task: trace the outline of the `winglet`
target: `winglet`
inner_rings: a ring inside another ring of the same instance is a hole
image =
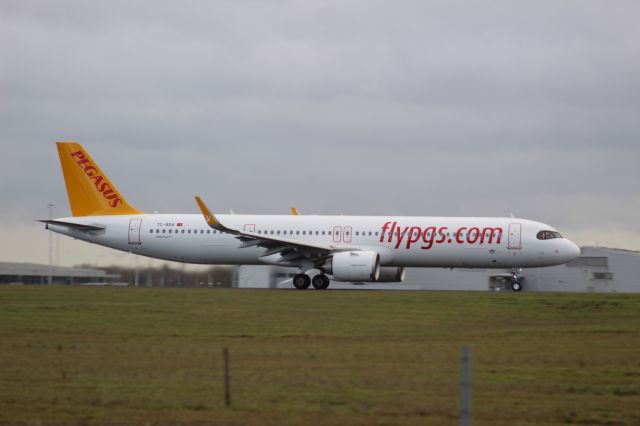
[[[294,215],[298,216],[299,214],[298,210],[294,207],[291,207],[291,211],[292,215]]]
[[[196,196],[195,195],[195,199],[204,217],[206,222],[212,227],[216,227],[219,223],[215,217],[201,199],[200,197]]]
[[[205,220],[209,226],[215,229],[225,232],[233,233],[237,233],[237,231],[226,227],[220,223],[218,219],[212,214],[208,208],[201,199],[201,198],[195,195],[195,199],[203,215]]]

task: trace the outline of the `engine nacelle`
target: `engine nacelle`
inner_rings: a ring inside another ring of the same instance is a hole
[[[376,282],[403,282],[405,277],[405,272],[406,272],[404,267],[381,267],[379,276]]]
[[[323,268],[327,273],[332,274],[335,281],[376,282],[380,273],[380,261],[378,253],[371,251],[349,251],[347,252],[340,252],[333,255],[326,263]]]

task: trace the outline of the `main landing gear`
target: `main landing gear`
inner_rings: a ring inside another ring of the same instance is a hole
[[[312,278],[307,275],[302,273],[303,274],[298,274],[293,277],[293,284],[295,288],[299,290],[303,290],[307,289],[311,285],[318,290],[324,290],[329,287],[330,281],[328,277],[324,274],[320,274],[316,275]]]
[[[310,285],[311,283],[311,279],[308,275],[304,274],[298,274],[294,276],[293,280],[293,284],[295,288],[299,290],[303,290],[307,289]]]
[[[329,279],[326,275],[322,274],[317,274],[319,275],[314,276],[312,280],[312,284],[316,290],[324,290],[328,288],[330,283]]]
[[[512,277],[511,278],[511,287],[512,291],[519,292],[523,289],[523,285],[521,284],[519,274],[522,270],[521,268],[514,268],[511,273]]]

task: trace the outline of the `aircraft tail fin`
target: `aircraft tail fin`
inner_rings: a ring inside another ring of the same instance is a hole
[[[81,144],[74,142],[57,142],[57,146],[68,195],[72,216],[122,215],[143,213],[129,204],[86,151]]]

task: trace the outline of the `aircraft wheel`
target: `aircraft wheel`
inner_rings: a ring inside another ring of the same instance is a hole
[[[304,274],[298,274],[294,276],[293,280],[293,284],[295,288],[299,290],[303,290],[307,289],[310,285],[311,283],[311,279],[308,275]]]
[[[320,290],[324,290],[328,288],[330,283],[329,279],[326,275],[322,274],[317,274],[319,275],[314,276],[312,280],[312,283],[315,289]]]
[[[513,282],[512,281],[511,288],[512,290],[516,292],[518,292],[522,290],[522,284],[517,281]]]

